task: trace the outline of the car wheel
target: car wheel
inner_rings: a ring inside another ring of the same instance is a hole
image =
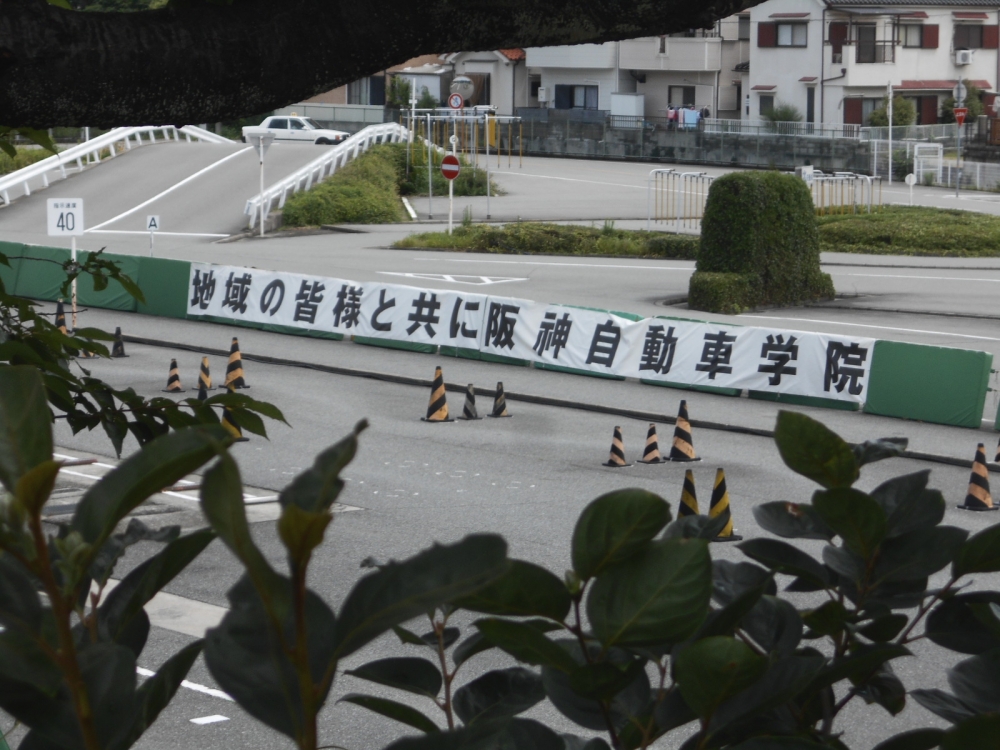
[[[245,136],[241,136],[241,142],[243,143],[247,143],[246,138]]]
[[[314,142],[317,145],[328,145],[329,141],[325,138],[320,138]]]

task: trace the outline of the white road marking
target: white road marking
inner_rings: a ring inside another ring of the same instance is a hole
[[[181,682],[181,687],[222,699],[232,702],[235,702],[233,698],[223,691],[215,689],[185,680]],[[149,677],[155,674],[152,670],[146,669],[138,666],[136,670],[140,676]]]
[[[562,181],[577,182],[598,185],[631,188],[644,190],[648,189],[646,185],[626,184],[575,178],[562,177],[547,175],[541,175],[521,172],[507,171],[500,171],[493,174],[512,175]]]
[[[203,725],[220,722],[229,721],[228,717],[217,715],[212,715],[189,720],[192,724]]]
[[[254,151],[252,146],[248,146],[213,163],[182,180],[158,194],[130,209],[112,218],[85,231],[89,233],[102,228],[136,212],[137,211],[167,195],[231,159],[245,153]]]
[[[793,317],[789,317],[754,315],[740,315],[739,318],[746,318],[814,323],[823,324],[865,328],[913,333],[917,333],[991,341],[1000,341],[1000,338],[953,333],[949,332],[904,328],[876,325],[852,323],[836,320],[832,321],[828,320],[808,319]]]
[[[227,234],[207,233],[194,233],[158,231],[156,234],[164,236],[197,237],[206,237],[223,238],[231,236]],[[115,230],[93,229],[87,231],[92,233],[109,234],[136,235],[146,235],[150,233],[137,230]]]
[[[417,257],[412,260],[419,261],[448,262],[457,263],[472,263],[495,264],[520,265],[585,267],[596,268],[640,270],[667,270],[695,272],[695,267],[648,266],[630,265],[577,263],[561,262],[517,261],[443,258],[423,258]]]
[[[993,279],[966,277],[952,277],[924,276],[893,274],[872,274],[842,273],[834,271],[830,275],[843,276],[883,278],[917,279],[928,280],[951,280],[967,282],[977,282],[1000,283],[1000,279]],[[1000,267],[996,270],[1000,271]]]
[[[464,275],[433,274],[378,271],[379,274],[397,276],[416,279],[432,281],[441,281],[453,283],[476,285],[490,285],[508,282],[525,281],[529,280],[525,278],[505,277],[495,277]]]

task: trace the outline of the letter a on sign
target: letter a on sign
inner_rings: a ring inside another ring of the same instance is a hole
[[[157,215],[148,215],[146,219],[146,230],[150,232],[155,232],[159,230],[160,226],[160,217]]]

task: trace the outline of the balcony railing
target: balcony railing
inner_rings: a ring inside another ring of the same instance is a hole
[[[856,62],[860,64],[871,63],[894,63],[895,42],[891,41],[861,41],[856,44]]]

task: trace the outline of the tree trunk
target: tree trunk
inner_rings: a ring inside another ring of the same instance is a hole
[[[599,42],[705,27],[745,6],[738,0],[451,0],[237,0],[226,6],[191,0],[177,8],[131,13],[68,12],[41,0],[0,0],[0,124],[15,127],[102,126],[199,123],[231,119],[293,103],[422,54],[446,51],[477,50]]]

